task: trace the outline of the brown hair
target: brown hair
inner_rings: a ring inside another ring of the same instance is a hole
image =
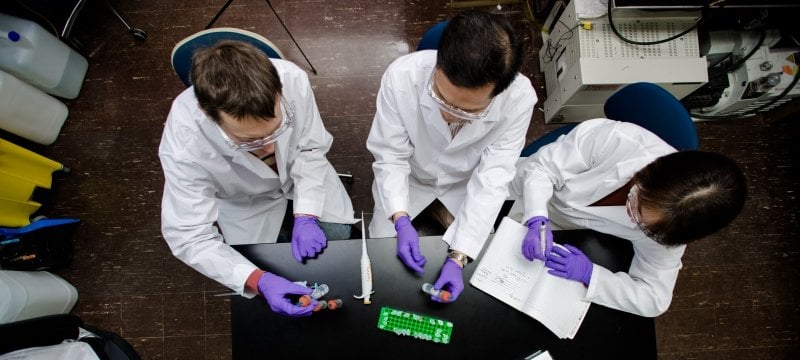
[[[251,117],[258,119],[269,119],[275,117],[275,103],[277,95],[281,94],[282,86],[278,73],[266,54],[251,44],[239,41],[223,40],[210,47],[198,49],[194,54],[191,75],[191,80],[199,105],[213,121],[219,122],[219,112],[223,111],[236,119]]]
[[[733,160],[721,154],[702,151],[680,151],[659,158],[639,171],[633,178],[634,182],[640,186],[639,197],[641,207],[658,211],[663,215],[660,220],[652,224],[647,224],[647,229],[654,233],[658,242],[667,245],[676,245],[685,244],[709,235],[721,229],[735,219],[742,209],[747,195],[747,187],[745,175]]]

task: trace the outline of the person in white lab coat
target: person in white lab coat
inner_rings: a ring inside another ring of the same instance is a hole
[[[508,184],[512,179],[537,97],[528,78],[519,73],[522,61],[522,44],[507,18],[501,15],[472,10],[460,13],[450,20],[443,32],[438,50],[419,51],[398,58],[390,65],[383,76],[377,99],[377,109],[367,141],[367,147],[374,157],[373,169],[375,177],[372,188],[375,205],[369,231],[371,238],[397,236],[397,255],[407,267],[418,273],[423,273],[426,259],[419,249],[419,236],[410,221],[436,200],[453,219],[443,237],[451,249],[433,287],[450,291],[454,302],[463,289],[462,268],[479,254],[493,226],[495,218],[508,194]]]
[[[544,260],[551,274],[584,283],[588,288],[586,300],[615,309],[653,318],[666,311],[670,304],[686,244],[712,234],[732,222],[742,209],[747,193],[746,179],[741,169],[732,159],[720,154],[702,151],[677,151],[654,134],[634,124],[604,119],[593,119],[584,122],[552,143],[543,147],[528,158],[521,159],[517,174],[511,186],[512,198],[522,199],[523,215],[519,216],[519,200],[514,205],[510,215],[524,221],[529,228],[521,249],[524,256],[530,260]],[[614,273],[592,262],[578,249],[570,245],[554,247],[551,229],[591,229],[630,241],[633,245],[634,257],[628,272]],[[545,226],[545,239],[540,238],[540,226]]]
[[[333,168],[325,156],[332,143],[332,137],[323,126],[306,72],[287,60],[271,59],[251,44],[235,41],[222,41],[194,53],[191,75],[193,85],[175,99],[167,119],[158,152],[165,177],[161,219],[163,236],[175,256],[196,270],[247,297],[262,294],[273,310],[284,315],[310,315],[313,307],[297,307],[284,296],[288,294],[309,294],[312,290],[258,268],[230,245],[276,242],[291,198],[294,217],[291,236],[292,254],[298,262],[317,255],[327,245],[328,235],[339,232],[337,238],[349,238],[351,225],[355,222],[351,201]]]

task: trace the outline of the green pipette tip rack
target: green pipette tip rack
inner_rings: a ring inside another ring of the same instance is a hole
[[[395,333],[396,335],[408,336],[437,343],[448,344],[450,341],[453,328],[453,323],[449,321],[433,318],[427,316],[382,306],[377,325],[379,329]]]

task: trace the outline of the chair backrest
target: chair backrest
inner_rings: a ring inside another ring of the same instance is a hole
[[[417,47],[417,51],[422,50],[434,49],[438,49],[438,47],[442,33],[449,21],[445,20],[434,25],[425,32],[422,37]]]
[[[616,92],[605,101],[604,110],[606,117],[613,120],[629,122],[636,124],[650,131],[678,150],[692,150],[700,148],[697,132],[693,121],[689,113],[673,95],[661,87],[652,83],[640,82],[626,85]],[[521,156],[526,157],[531,155],[543,146],[555,140],[561,135],[565,134],[572,130],[578,123],[572,123],[552,130],[534,141],[523,149]]]
[[[604,110],[606,117],[610,119],[634,123],[650,131],[678,150],[691,150],[698,149],[699,143],[696,127],[690,115],[683,105],[668,91],[653,83],[640,82],[630,84],[623,87],[606,100]]]
[[[281,51],[272,42],[260,35],[250,31],[234,28],[213,28],[201,31],[185,38],[176,44],[173,49],[171,56],[171,61],[173,69],[181,80],[187,87],[191,85],[190,74],[192,63],[192,57],[195,51],[199,48],[208,47],[221,40],[235,40],[247,42],[252,44],[264,52],[268,57],[280,59],[285,58]]]

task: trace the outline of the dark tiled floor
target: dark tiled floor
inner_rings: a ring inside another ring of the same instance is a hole
[[[48,216],[74,216],[84,220],[74,237],[76,258],[70,267],[58,273],[76,286],[81,296],[73,311],[88,323],[124,335],[146,359],[203,359],[230,358],[230,320],[228,290],[204,278],[171,256],[159,232],[159,210],[163,179],[156,153],[162,126],[172,100],[184,87],[170,69],[169,58],[173,43],[203,28],[225,1],[142,0],[114,2],[130,23],[149,31],[148,41],[136,45],[113,16],[100,5],[90,2],[76,31],[91,65],[80,97],[68,103],[71,115],[55,145],[30,147],[73,168],[72,174],[57,176]],[[800,151],[797,110],[760,118],[698,124],[702,148],[727,154],[741,162],[753,187],[745,211],[733,225],[713,237],[689,246],[671,309],[656,320],[660,359],[794,359],[800,351],[799,249],[798,192]],[[329,157],[337,169],[355,177],[349,188],[356,211],[372,211],[370,155],[363,146],[374,111],[374,100],[382,72],[393,59],[414,49],[424,29],[453,13],[446,1],[354,0],[328,1],[276,1],[271,1],[319,73],[311,79],[323,119],[336,140]],[[277,44],[291,60],[308,69],[301,55],[263,0],[236,0],[216,24],[259,32]],[[530,50],[524,72],[535,81],[540,99],[546,96],[534,56],[541,43],[530,23],[525,22],[518,6],[505,7],[525,36]],[[541,111],[536,112],[528,134],[530,140],[552,127],[543,124]]]

